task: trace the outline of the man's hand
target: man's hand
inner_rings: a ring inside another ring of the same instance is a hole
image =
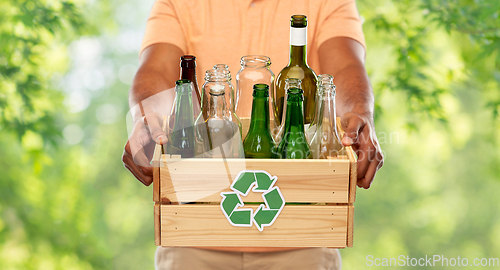
[[[347,146],[352,145],[358,156],[358,165],[357,169],[358,175],[358,186],[365,188],[369,188],[374,178],[376,172],[383,164],[383,155],[376,137],[373,119],[374,96],[364,64],[365,50],[360,43],[352,39],[345,37],[335,37],[324,42],[319,49],[321,73],[333,74],[337,88],[336,99],[337,115],[341,115],[342,123],[346,135],[343,139],[342,143]]]
[[[152,183],[153,179],[152,177],[153,173],[150,161],[154,150],[155,144],[164,144],[168,141],[166,135],[162,128],[163,116],[158,113],[153,113],[139,119],[135,124],[131,135],[127,143],[126,143],[122,158],[124,165],[137,179],[145,185],[148,186]]]
[[[374,178],[376,173],[383,165],[383,161],[384,157],[376,136],[372,118],[368,116],[364,116],[350,112],[345,114],[341,118],[342,126],[345,132],[344,136],[341,143],[346,146],[351,146],[358,156],[357,173],[357,185],[366,189],[369,188]]]
[[[141,64],[134,79],[130,92],[129,99],[129,103],[134,124],[133,130],[125,146],[122,158],[124,166],[141,182],[147,186],[151,184],[153,180],[152,176],[153,172],[150,162],[154,150],[155,144],[165,144],[167,141],[167,137],[162,129],[163,115],[169,115],[175,95],[175,91],[173,89],[175,82],[179,77],[179,61],[182,51],[174,45],[159,43],[150,46],[143,51],[141,55]]]

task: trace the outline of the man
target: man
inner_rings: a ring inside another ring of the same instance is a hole
[[[134,130],[126,145],[122,159],[125,165],[142,184],[149,185],[152,181],[152,172],[147,154],[151,142],[165,143],[167,139],[161,128],[162,118],[168,112],[160,112],[172,102],[172,91],[163,91],[173,87],[179,76],[179,59],[182,54],[196,54],[198,61],[198,80],[201,85],[203,72],[218,63],[228,64],[233,75],[239,68],[239,60],[242,55],[257,54],[269,56],[273,62],[272,68],[276,75],[288,62],[289,21],[292,14],[305,14],[308,18],[308,41],[307,54],[309,66],[319,74],[327,73],[334,76],[337,87],[337,114],[341,116],[346,135],[342,141],[343,145],[352,145],[358,156],[358,187],[369,188],[377,171],[383,165],[383,156],[376,137],[373,120],[373,93],[364,65],[365,54],[364,41],[361,24],[354,0],[160,0],[156,0],[149,18],[141,51],[141,64],[130,91],[130,105],[134,122]],[[338,251],[324,248],[310,249],[254,248],[249,247],[204,249],[194,248],[161,248],[157,250],[156,265],[158,269],[330,269],[340,269],[340,259]],[[251,99],[244,99],[240,102],[251,103]]]

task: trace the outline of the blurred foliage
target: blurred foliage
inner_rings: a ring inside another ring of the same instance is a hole
[[[127,109],[127,91],[138,62],[137,55],[147,15],[154,0],[62,1],[53,0],[31,1],[0,1],[0,170],[0,269],[152,269],[154,258],[153,207],[150,188],[145,188],[123,168],[120,158],[127,137],[124,116]],[[362,17],[367,44],[367,67],[376,95],[376,122],[378,135],[387,160],[370,190],[358,190],[355,215],[354,247],[341,251],[345,269],[362,269],[366,267],[366,256],[383,257],[441,255],[451,257],[500,257],[500,200],[497,194],[500,189],[500,112],[500,84],[499,1],[471,0],[380,0],[358,0],[357,4]]]
[[[57,56],[61,49],[64,50],[64,45],[57,41],[63,39],[70,39],[81,33],[85,25],[79,8],[71,1],[12,1],[8,0],[0,3],[0,56],[0,123],[3,130],[15,130],[20,138],[29,130],[41,135],[45,140],[52,141],[60,128],[56,126],[54,119],[56,112],[60,112],[62,98],[60,92],[50,87],[49,80],[51,73],[64,70],[66,59]]]
[[[386,76],[375,85],[376,95],[386,91],[403,92],[407,97],[410,111],[408,127],[414,129],[423,115],[446,123],[447,118],[440,100],[442,96],[455,92],[455,87],[450,87],[449,83],[475,79],[482,86],[493,86],[483,88],[484,95],[495,97],[485,104],[492,109],[494,117],[499,117],[500,98],[497,94],[500,82],[500,2],[485,0],[469,1],[445,0],[406,1],[359,1],[360,11],[365,20],[364,29],[367,37],[376,32],[376,43],[381,44],[392,51],[391,69],[386,71]],[[454,49],[457,57],[463,57],[463,63],[444,58],[443,54],[449,53],[447,49]],[[447,48],[442,47],[446,39],[452,41]],[[380,104],[377,104],[377,112],[381,112]],[[461,47],[455,46],[454,42],[461,43]],[[456,66],[462,64],[467,66]]]

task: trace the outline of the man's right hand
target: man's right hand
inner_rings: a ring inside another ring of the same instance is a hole
[[[150,162],[154,150],[155,144],[165,144],[167,141],[167,137],[162,128],[163,120],[163,116],[158,113],[153,113],[141,118],[135,123],[131,136],[126,144],[122,157],[124,165],[137,179],[145,185],[148,186],[153,182],[153,171]]]
[[[133,82],[129,95],[129,104],[132,116],[134,122],[133,129],[125,146],[122,158],[125,167],[141,182],[147,186],[151,184],[153,180],[153,171],[150,163],[154,150],[155,144],[164,144],[168,141],[165,133],[162,129],[163,119],[163,115],[168,115],[172,106],[175,95],[173,89],[175,82],[179,77],[179,62],[183,52],[177,47],[173,45],[164,43],[158,43],[148,47],[141,53],[141,64],[134,78]]]

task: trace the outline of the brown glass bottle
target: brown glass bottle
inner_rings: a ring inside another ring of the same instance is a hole
[[[278,75],[276,79],[276,93],[274,98],[275,106],[275,115],[274,119],[281,124],[282,117],[285,100],[285,82],[287,78],[296,78],[301,80],[304,99],[304,123],[308,124],[312,122],[314,118],[316,108],[315,104],[317,77],[314,71],[308,66],[306,54],[307,36],[307,19],[305,15],[293,15],[291,19],[290,46],[290,54],[289,63]]]
[[[199,109],[196,108],[201,108],[202,101],[201,99],[200,90],[197,83],[196,68],[196,57],[192,55],[185,55],[180,58],[181,62],[180,63],[180,80],[185,79],[189,80],[193,83],[193,87],[194,91],[192,92],[193,96],[193,106],[196,114]],[[196,102],[198,105],[197,107]],[[194,116],[197,117],[197,115]]]

